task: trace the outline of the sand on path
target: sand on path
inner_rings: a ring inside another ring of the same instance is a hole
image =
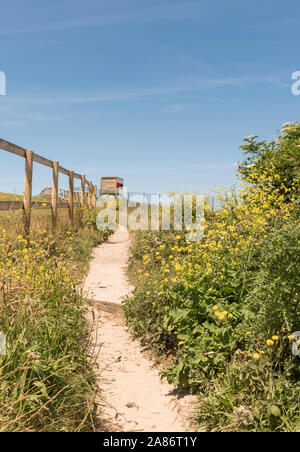
[[[95,249],[84,288],[89,291],[90,306],[88,316],[91,332],[91,347],[98,384],[101,391],[97,401],[98,413],[102,423],[102,431],[113,431],[180,432],[190,431],[188,419],[196,398],[176,390],[165,381],[161,381],[158,370],[149,359],[141,347],[139,341],[135,340],[127,331],[124,316],[120,308],[122,297],[130,294],[133,288],[127,281],[126,272],[130,244],[129,233],[125,230],[117,230],[106,242]],[[103,311],[108,306],[107,312]]]

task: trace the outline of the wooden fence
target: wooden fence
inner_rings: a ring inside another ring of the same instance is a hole
[[[57,208],[68,208],[70,221],[73,221],[73,216],[74,206],[79,204],[82,206],[86,204],[90,207],[96,207],[97,187],[90,181],[86,180],[85,175],[78,174],[73,171],[68,170],[59,165],[59,161],[52,161],[33,152],[18,146],[0,138],[0,149],[14,154],[25,159],[25,173],[24,194],[23,201],[0,201],[0,211],[13,209],[18,210],[23,209],[24,226],[25,234],[29,234],[30,230],[31,214],[31,209],[51,209],[51,215],[53,228],[55,228],[57,220]],[[51,202],[32,202],[32,195],[33,163],[35,162],[43,165],[52,169],[52,181]],[[59,173],[63,174],[69,177],[68,202],[58,202],[58,185]],[[81,185],[80,202],[74,202],[74,178],[81,180]],[[86,196],[86,184],[88,188]]]

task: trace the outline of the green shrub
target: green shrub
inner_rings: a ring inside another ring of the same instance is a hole
[[[68,431],[91,430],[95,422],[94,408],[95,380],[87,353],[86,331],[84,299],[81,286],[83,277],[87,269],[92,247],[104,241],[110,232],[100,233],[90,221],[95,214],[91,211],[87,212],[87,221],[84,212],[75,211],[75,224],[70,224],[66,213],[61,215],[55,233],[50,232],[51,224],[46,216],[36,213],[33,217],[32,233],[29,239],[22,238],[22,217],[17,214],[0,217],[0,331],[5,332],[7,349],[6,354],[0,357],[0,431]]]
[[[170,382],[200,395],[201,407],[198,414],[199,426],[207,430],[296,431],[299,423],[299,357],[291,354],[292,332],[300,330],[299,296],[300,292],[300,242],[298,184],[297,166],[293,167],[289,155],[298,156],[299,125],[288,128],[278,147],[261,143],[258,150],[253,137],[248,138],[248,146],[253,147],[254,160],[239,169],[244,180],[237,188],[219,195],[220,209],[214,212],[205,206],[205,234],[200,242],[185,242],[182,233],[168,232],[136,233],[129,272],[136,287],[133,296],[125,300],[124,309],[129,329],[158,355],[169,359],[161,374]]]
[[[258,333],[270,335],[275,334],[283,329],[288,332],[300,331],[300,280],[299,276],[300,262],[300,254],[299,250],[300,238],[300,225],[296,223],[292,222],[273,232],[260,254],[263,262],[259,271],[253,282],[253,287],[246,297],[245,302],[254,313],[253,319],[251,321],[251,328]]]

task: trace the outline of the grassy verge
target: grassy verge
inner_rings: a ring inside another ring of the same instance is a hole
[[[2,192],[0,192],[0,201],[23,201],[23,195],[13,194]],[[32,200],[38,202],[36,201],[44,202],[48,202],[52,199],[51,198],[50,196],[43,196],[37,195],[32,197]]]
[[[0,431],[84,431],[93,429],[94,420],[93,401],[95,387],[93,373],[89,363],[87,354],[86,327],[84,319],[84,297],[82,293],[82,279],[86,271],[92,247],[104,241],[109,233],[101,233],[95,229],[95,211],[77,209],[75,223],[71,226],[66,213],[61,213],[58,227],[55,233],[51,232],[49,219],[43,215],[33,215],[32,233],[29,240],[23,239],[21,215],[16,214],[0,217],[0,329],[6,336],[6,354],[0,357]]]
[[[300,331],[300,236],[299,175],[295,174],[289,158],[282,164],[276,153],[271,160],[269,146],[265,145],[269,160],[266,166],[259,159],[263,156],[260,143],[258,159],[240,182],[237,189],[218,194],[220,209],[214,212],[205,206],[205,228],[202,240],[186,242],[184,233],[168,232],[140,232],[135,235],[129,272],[136,287],[133,297],[125,300],[124,309],[130,330],[159,357],[168,362],[161,374],[176,386],[188,388],[200,396],[197,417],[199,429],[209,431],[298,431],[300,427],[300,359],[291,351],[300,347],[294,332]],[[286,152],[287,147],[299,142],[300,125],[278,141]],[[252,137],[250,143],[252,155],[256,149]]]

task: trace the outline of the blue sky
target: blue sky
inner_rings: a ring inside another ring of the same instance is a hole
[[[60,161],[62,166],[84,173],[98,185],[100,176],[123,176],[129,191],[163,192],[170,189],[208,191],[210,187],[231,184],[234,178],[235,162],[241,158],[239,147],[245,135],[256,134],[265,139],[273,138],[283,122],[300,119],[300,96],[291,95],[291,74],[300,69],[299,47],[300,9],[298,1],[256,0],[199,1],[181,0],[11,0],[0,5],[0,71],[5,72],[7,80],[7,96],[0,96],[0,137],[16,143],[51,159]],[[1,151],[0,191],[23,191],[23,160]],[[34,192],[51,182],[50,169],[39,167],[34,182]],[[66,185],[63,177],[59,185]]]

